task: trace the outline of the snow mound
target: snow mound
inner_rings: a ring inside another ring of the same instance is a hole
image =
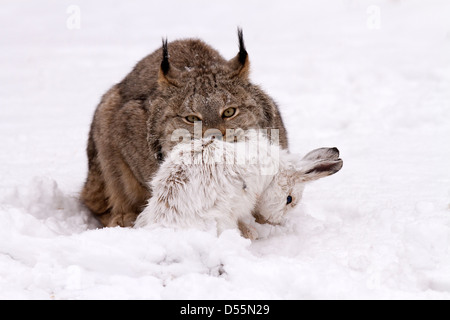
[[[56,182],[47,178],[35,178],[28,187],[17,190],[1,203],[0,252],[1,298],[74,299],[274,299],[358,298],[362,295],[367,298],[450,298],[450,277],[446,271],[450,263],[448,248],[450,237],[450,219],[438,213],[430,203],[420,203],[412,215],[405,221],[405,213],[389,211],[368,213],[348,204],[332,209],[304,205],[290,215],[285,226],[260,225],[258,230],[264,238],[252,242],[241,237],[237,230],[229,230],[217,237],[214,229],[207,232],[195,230],[109,228],[95,229],[98,225],[75,197],[66,195],[59,189]],[[308,214],[312,209],[319,218],[315,218]]]

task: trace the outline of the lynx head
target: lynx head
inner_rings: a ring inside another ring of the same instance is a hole
[[[271,126],[275,105],[259,88],[251,84],[249,80],[249,72],[250,64],[248,54],[245,47],[242,30],[238,28],[239,52],[232,60],[226,60],[215,50],[203,42],[195,39],[171,42],[163,41],[161,62],[158,77],[159,98],[151,103],[161,111],[158,117],[162,132],[158,134],[167,139],[161,146],[162,152],[165,156],[183,135],[198,138],[213,135],[220,138],[225,137],[228,129],[238,129],[265,128]],[[199,137],[198,130],[194,135],[194,124],[201,124],[201,137]],[[173,137],[169,142],[166,137]]]

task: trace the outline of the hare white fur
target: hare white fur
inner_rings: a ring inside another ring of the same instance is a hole
[[[213,139],[203,139],[188,143],[181,143],[174,147],[170,155],[163,163],[151,182],[152,195],[147,206],[138,217],[134,226],[141,227],[156,225],[168,227],[208,229],[215,222],[218,234],[227,229],[239,227],[244,235],[249,238],[257,238],[256,232],[242,222],[255,215],[257,222],[277,224],[281,223],[286,212],[297,204],[301,199],[305,183],[333,174],[340,170],[343,163],[336,148],[323,148],[312,151],[299,161],[277,146],[272,144],[261,134],[247,134],[247,140],[234,143]]]

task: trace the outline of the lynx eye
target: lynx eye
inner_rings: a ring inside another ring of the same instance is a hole
[[[188,115],[190,116],[186,116],[185,119],[187,122],[192,123],[199,121],[200,121],[202,120],[198,117],[194,115]]]
[[[287,196],[287,204],[288,206],[291,202],[292,204],[293,199],[292,196],[288,195],[290,196]]]
[[[232,108],[228,108],[222,113],[222,117],[225,118],[229,118],[235,115],[236,113],[236,108],[230,107]]]

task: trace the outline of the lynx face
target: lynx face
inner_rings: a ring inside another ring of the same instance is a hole
[[[165,153],[171,150],[174,145],[178,142],[177,136],[173,134],[175,130],[182,129],[188,131],[191,138],[203,138],[207,136],[213,135],[217,138],[221,138],[228,139],[233,137],[226,137],[227,129],[239,129],[246,130],[256,128],[268,127],[268,124],[264,123],[264,115],[263,110],[251,94],[247,92],[243,89],[237,90],[236,86],[231,85],[232,89],[225,84],[220,84],[221,88],[214,91],[206,95],[195,93],[188,95],[181,93],[179,98],[174,96],[170,101],[168,105],[170,112],[168,112],[164,130],[165,137],[172,137],[169,145],[163,151]],[[194,128],[201,123],[201,137],[197,137],[200,133]]]
[[[278,109],[273,101],[256,86],[251,84],[248,78],[249,70],[249,60],[243,41],[242,32],[239,32],[239,42],[240,46],[238,55],[229,61],[225,60],[214,50],[198,40],[180,43],[175,41],[171,43],[163,42],[163,58],[158,78],[160,96],[155,100],[150,102],[150,110],[156,110],[160,113],[149,120],[149,136],[159,136],[160,148],[163,158],[180,140],[180,132],[192,138],[202,138],[213,135],[217,137],[229,139],[234,137],[226,137],[227,129],[241,130],[273,128],[284,130]],[[284,132],[280,134],[284,140],[279,142],[284,149],[288,147]],[[195,125],[201,122],[201,134],[195,131]],[[169,52],[177,53],[169,56]]]

